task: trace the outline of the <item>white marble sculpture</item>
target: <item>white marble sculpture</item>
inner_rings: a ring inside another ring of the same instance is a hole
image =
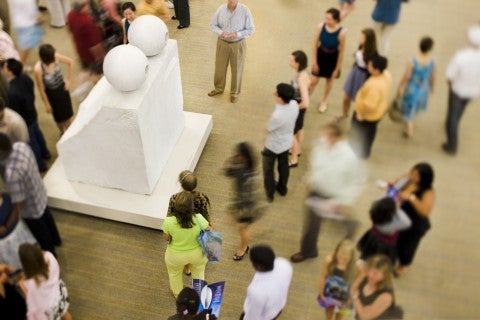
[[[132,49],[129,44],[113,50],[112,56],[106,58],[104,67],[108,80],[104,77],[100,80],[80,106],[75,121],[57,144],[58,153],[68,180],[80,182],[142,194],[151,194],[171,153],[184,127],[185,121],[183,110],[183,101],[177,43],[173,40],[169,40],[165,25],[158,17],[138,17],[129,28],[129,38],[140,30],[149,29],[150,42],[146,44],[147,39],[135,40],[144,54],[151,55],[152,43],[155,50],[161,47],[161,51],[156,55],[148,57],[148,69],[137,49]],[[131,71],[132,64],[144,69]]]
[[[144,82],[146,80],[148,68],[148,60],[144,53],[137,47],[130,45],[119,45],[110,50],[110,51],[105,58],[103,66],[104,74],[108,82],[115,88],[123,92],[133,91],[139,88]]]

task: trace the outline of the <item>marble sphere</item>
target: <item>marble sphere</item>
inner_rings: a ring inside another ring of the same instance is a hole
[[[103,66],[104,75],[110,84],[119,91],[132,91],[138,89],[143,84],[146,79],[148,66],[148,60],[144,53],[138,48],[129,44],[125,45],[119,45],[110,50],[104,59]]]
[[[148,57],[156,55],[162,51],[166,45],[169,37],[167,26],[160,18],[152,15],[143,15],[136,18],[129,27],[128,36],[129,43],[139,48]]]

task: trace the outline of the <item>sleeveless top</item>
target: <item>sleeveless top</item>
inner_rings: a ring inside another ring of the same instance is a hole
[[[339,35],[342,29],[342,27],[341,27],[336,31],[331,33],[327,31],[326,26],[324,23],[320,35],[319,40],[321,44],[321,48],[326,50],[327,51],[337,51],[339,46]]]
[[[337,276],[343,278],[345,277],[345,270],[342,270],[336,267],[335,268],[332,273],[332,275]]]
[[[294,89],[294,94],[293,99],[297,101],[298,104],[300,104],[302,100],[299,86],[298,81],[298,74],[296,77],[292,79],[290,83],[291,85]]]
[[[355,53],[354,55],[355,59],[355,63],[359,68],[367,70],[367,65],[364,59],[362,50],[360,49],[358,49]]]
[[[434,68],[434,62],[433,58],[428,64],[423,65],[415,58],[413,58],[412,63],[413,63],[413,67],[412,74],[410,78],[410,81],[414,83],[419,87],[428,91],[430,86],[430,76]]]
[[[358,298],[364,307],[373,304],[380,295],[387,292],[391,294],[393,298],[393,288],[385,288],[377,290],[373,293],[368,296],[364,295],[363,290],[368,281],[366,277],[361,283],[359,287],[359,291]],[[395,303],[393,299],[391,304],[382,314],[374,319],[400,319],[396,313],[396,308]],[[357,320],[359,315],[356,315]]]
[[[54,71],[50,73],[46,70],[46,66],[42,63],[41,62],[42,74],[43,80],[45,88],[48,89],[53,90],[63,86],[64,82],[63,76],[59,65],[55,61],[54,66]]]
[[[401,209],[403,209],[410,219],[412,223],[411,228],[404,231],[412,230],[414,230],[421,235],[423,235],[431,226],[429,219],[420,215],[409,201],[403,201],[401,205]]]

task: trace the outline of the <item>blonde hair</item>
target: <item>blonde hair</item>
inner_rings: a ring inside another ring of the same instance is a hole
[[[355,246],[354,242],[348,239],[342,239],[337,245],[330,261],[327,266],[327,274],[332,276],[334,271],[338,264],[337,254],[341,254],[350,258],[345,271],[345,279],[349,279],[353,276],[354,270]]]
[[[393,288],[392,273],[392,266],[390,258],[382,254],[378,254],[373,256],[369,259],[367,264],[368,270],[375,269],[379,270],[383,274],[384,278],[380,282],[376,284],[378,289]]]

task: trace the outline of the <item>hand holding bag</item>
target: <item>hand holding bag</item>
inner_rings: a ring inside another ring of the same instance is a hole
[[[221,235],[219,232],[215,232],[210,230],[202,230],[199,223],[198,219],[195,217],[197,225],[198,225],[200,230],[200,235],[196,238],[201,247],[204,254],[210,262],[214,262],[219,261],[221,256],[222,250],[222,244],[223,240]]]
[[[393,100],[389,108],[388,113],[388,114],[390,118],[393,122],[402,122],[403,120],[403,115],[400,108],[401,97],[397,97],[397,98]]]

